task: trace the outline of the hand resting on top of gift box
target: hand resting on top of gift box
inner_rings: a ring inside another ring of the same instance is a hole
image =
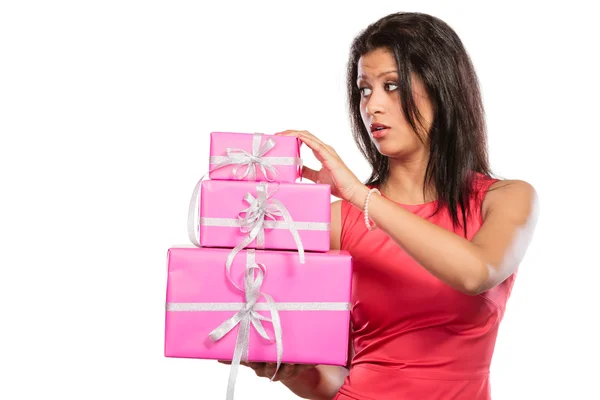
[[[302,167],[302,177],[315,183],[330,184],[332,195],[352,203],[355,197],[361,194],[360,190],[363,186],[362,182],[356,176],[345,164],[337,153],[331,146],[326,144],[309,132],[307,131],[288,130],[274,134],[277,136],[295,136],[310,148],[317,159],[322,164],[322,168],[318,171],[312,169],[305,166]]]

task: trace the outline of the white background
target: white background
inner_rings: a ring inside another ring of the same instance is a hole
[[[173,244],[187,243],[186,216],[189,197],[197,179],[207,171],[209,131],[274,132],[289,129],[307,129],[334,147],[362,180],[370,172],[351,140],[346,107],[345,71],[349,45],[359,31],[382,16],[395,11],[423,11],[448,21],[465,43],[478,72],[486,106],[492,167],[503,177],[530,181],[539,192],[542,208],[537,233],[521,269],[499,335],[492,368],[493,399],[600,398],[597,386],[600,330],[592,326],[599,314],[597,291],[598,262],[598,75],[596,19],[590,9],[574,1],[535,5],[416,1],[356,2],[265,2],[107,1],[4,1],[0,7],[0,205],[1,253],[0,297],[3,311],[0,333],[1,399],[59,398],[64,399],[224,399],[229,367],[211,361],[168,359],[163,356],[166,250]],[[238,399],[293,399],[291,392],[244,369],[238,376]],[[303,154],[308,166],[318,166],[306,147]]]

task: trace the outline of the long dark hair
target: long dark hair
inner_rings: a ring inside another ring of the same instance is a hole
[[[429,133],[430,155],[425,174],[424,190],[433,183],[439,200],[434,214],[447,207],[454,226],[462,225],[466,237],[467,219],[471,213],[469,205],[474,192],[472,182],[475,171],[491,177],[487,151],[487,138],[483,106],[477,77],[470,59],[460,39],[450,26],[438,18],[422,13],[395,13],[382,18],[369,26],[356,37],[352,43],[348,65],[347,84],[351,121],[354,138],[360,150],[373,168],[366,185],[382,185],[389,177],[389,159],[378,151],[362,121],[360,112],[361,94],[356,84],[357,78],[358,62],[361,56],[376,49],[387,49],[394,57],[398,67],[400,99],[403,113],[415,132],[422,132],[419,114],[412,95],[410,74],[414,73],[422,80],[433,106],[434,116]],[[419,139],[424,143],[427,137],[418,134]]]

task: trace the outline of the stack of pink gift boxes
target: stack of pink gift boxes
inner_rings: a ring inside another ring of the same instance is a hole
[[[239,361],[346,365],[348,352],[352,258],[346,251],[330,251],[330,185],[297,182],[301,176],[300,142],[297,137],[225,132],[211,132],[210,143],[209,180],[200,179],[192,197],[189,222],[191,240],[197,247],[173,247],[168,250],[168,276],[166,302],[165,357],[195,358],[232,361],[226,397],[232,400]],[[256,394],[244,397],[254,398]]]

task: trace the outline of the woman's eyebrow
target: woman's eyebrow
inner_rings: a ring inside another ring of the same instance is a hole
[[[398,73],[398,71],[396,70],[391,70],[383,72],[376,76],[376,78],[378,78],[384,75],[392,73]],[[369,78],[365,75],[360,75],[359,74],[358,79],[366,79]]]

